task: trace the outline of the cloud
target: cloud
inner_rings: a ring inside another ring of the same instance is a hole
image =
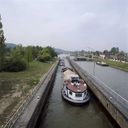
[[[4,28],[5,35],[8,42],[24,43],[22,45],[32,44],[36,45],[37,44],[44,46],[45,45],[52,45],[56,47],[67,49],[86,49],[87,46],[93,47],[96,49],[105,49],[117,45],[123,49],[128,49],[127,43],[128,39],[127,35],[128,33],[128,7],[127,9],[128,1],[126,0],[94,0],[52,0],[10,0],[0,0],[0,12],[2,15],[2,20]]]

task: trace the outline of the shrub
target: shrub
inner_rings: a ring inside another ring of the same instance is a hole
[[[52,60],[52,56],[51,58],[50,54],[46,53],[44,54],[39,56],[38,59],[39,61],[44,62],[51,61]]]
[[[4,67],[4,71],[13,72],[17,72],[25,70],[27,67],[26,62],[22,60],[13,60],[9,61],[10,60],[6,61]]]
[[[45,62],[45,61],[44,57],[40,56],[38,56],[37,60],[41,62]]]

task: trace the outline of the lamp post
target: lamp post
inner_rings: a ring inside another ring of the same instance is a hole
[[[93,56],[94,60],[93,70],[93,74],[95,77],[95,58]]]
[[[92,57],[94,61],[93,68],[93,74],[95,77],[95,59],[93,54],[92,53]],[[95,51],[93,48],[89,47],[87,47],[93,51]]]

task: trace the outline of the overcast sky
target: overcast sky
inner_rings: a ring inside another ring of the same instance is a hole
[[[27,45],[33,45],[50,46],[63,49],[72,50],[100,50],[109,49],[112,47],[118,47],[122,50],[128,51],[128,0],[0,0],[0,11],[2,18],[3,27],[6,39],[6,42]]]

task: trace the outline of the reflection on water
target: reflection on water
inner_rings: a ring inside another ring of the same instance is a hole
[[[127,94],[128,86],[128,73],[114,68],[108,67],[104,67],[99,65],[95,65],[95,76],[97,77],[107,85],[114,90],[123,97],[128,100],[128,92]],[[81,62],[83,61],[79,62],[81,61],[77,62],[79,65],[80,66],[85,70],[92,74],[93,74],[93,72],[94,62],[84,62],[86,61]]]
[[[47,114],[44,120],[41,121],[40,120],[40,124],[39,128],[112,128],[112,126],[108,119],[100,108],[99,105],[93,96],[92,95],[91,101],[83,106],[80,107],[71,105],[63,100],[61,97],[62,79],[61,73],[60,72],[61,68],[59,67],[56,78],[54,87],[52,93],[50,97],[47,113]]]

